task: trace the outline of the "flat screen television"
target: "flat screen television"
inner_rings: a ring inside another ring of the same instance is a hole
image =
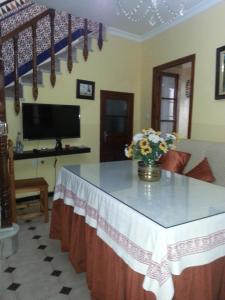
[[[23,103],[22,108],[23,138],[30,140],[53,139],[72,138],[76,138],[80,137],[80,106],[74,105],[67,105],[45,104]]]

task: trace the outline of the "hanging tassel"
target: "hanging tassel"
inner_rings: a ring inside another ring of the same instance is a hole
[[[103,27],[102,23],[99,23],[99,31],[98,42],[98,46],[99,50],[102,50],[103,44]]]
[[[36,42],[37,38],[36,29],[36,25],[35,23],[32,27],[32,34],[33,42],[32,49],[33,51],[32,55],[33,55],[32,59],[33,75],[32,79],[33,83],[32,89],[33,95],[34,100],[37,100],[38,94],[37,77],[37,46]]]
[[[67,67],[70,74],[72,71],[73,66],[72,53],[72,29],[71,14],[68,14],[68,50],[67,63]]]
[[[84,21],[84,39],[83,54],[84,60],[87,61],[88,57],[88,21],[86,18]]]
[[[19,114],[20,110],[19,92],[19,82],[18,65],[18,35],[17,35],[13,37],[14,49],[14,88],[15,92],[14,97],[14,107],[16,114]]]
[[[51,50],[50,48],[51,54],[51,68],[50,81],[53,88],[55,85],[56,80],[55,67],[55,47],[54,42],[55,44],[54,35],[54,26],[55,12],[52,8],[50,11],[50,18],[51,36]]]

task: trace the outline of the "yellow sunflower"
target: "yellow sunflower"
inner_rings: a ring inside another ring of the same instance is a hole
[[[141,148],[141,154],[144,155],[144,156],[149,154],[152,153],[152,148],[150,146],[146,146],[146,147]]]
[[[149,143],[147,139],[145,138],[140,141],[140,146],[141,148],[145,148],[149,146]]]
[[[165,142],[161,142],[159,145],[160,150],[161,150],[165,153],[166,153],[168,148],[166,143]]]

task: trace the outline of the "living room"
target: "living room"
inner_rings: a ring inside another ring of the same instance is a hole
[[[98,50],[97,39],[92,39],[92,48],[85,63],[81,49],[76,52],[76,59],[78,63],[74,63],[72,72],[68,73],[66,61],[60,60],[60,70],[56,75],[56,83],[54,89],[49,82],[49,73],[43,74],[43,83],[38,88],[38,98],[35,103],[41,104],[80,105],[80,122],[81,127],[80,138],[62,140],[63,146],[90,146],[91,152],[75,155],[58,156],[56,162],[55,157],[43,157],[15,161],[15,175],[16,179],[35,177],[44,177],[49,185],[49,192],[53,192],[56,184],[56,180],[60,167],[66,165],[87,164],[98,163],[100,155],[100,139],[101,91],[109,91],[129,93],[134,94],[133,111],[133,135],[143,128],[151,127],[153,80],[153,68],[175,60],[195,54],[193,97],[190,137],[195,140],[225,143],[225,121],[224,117],[225,109],[223,107],[224,99],[215,100],[216,68],[216,50],[225,45],[225,20],[224,16],[225,6],[224,1],[205,1],[205,9],[188,18],[184,17],[183,21],[153,36],[147,35],[127,34],[106,29],[102,50]],[[15,144],[17,133],[23,131],[22,124],[22,113],[16,114],[14,110],[14,101],[6,97],[6,115],[8,126],[8,136]],[[93,100],[81,99],[76,96],[76,85],[78,79],[95,82],[95,95]],[[55,147],[55,140],[23,140],[24,151],[44,148],[51,149]],[[32,86],[28,84],[23,86],[23,99],[20,103],[34,103],[32,91]],[[18,299],[14,291],[4,299]],[[38,299],[31,296],[27,295],[27,299]],[[26,229],[32,227],[26,223]],[[57,299],[55,295],[51,295],[52,299]],[[179,138],[186,138],[184,135]],[[44,1],[37,2],[43,4]],[[219,298],[210,298],[219,300]],[[61,268],[57,266],[57,270]]]

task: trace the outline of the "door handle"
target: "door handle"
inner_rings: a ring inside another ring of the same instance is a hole
[[[103,133],[104,137],[104,142],[106,143],[107,142],[107,138],[108,136],[107,131],[104,131],[104,135]]]

